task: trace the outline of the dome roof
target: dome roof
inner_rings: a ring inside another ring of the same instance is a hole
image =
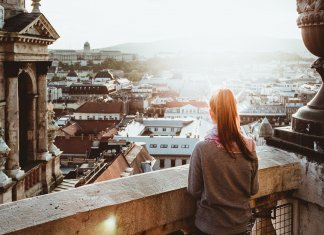
[[[95,78],[107,78],[114,79],[113,75],[107,70],[102,70],[100,71],[96,74]]]
[[[67,73],[67,77],[78,77],[78,75],[74,70],[70,70],[68,74]]]
[[[90,46],[90,43],[89,42],[85,42],[84,45],[85,46]]]
[[[259,128],[259,137],[263,137],[265,138],[267,137],[271,137],[273,133],[273,129],[267,118],[265,117],[262,121]]]

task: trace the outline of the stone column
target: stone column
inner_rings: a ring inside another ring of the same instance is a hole
[[[20,70],[21,64],[16,62],[6,62],[4,68],[5,66],[5,77],[7,85],[6,88],[7,92],[6,97],[7,104],[6,105],[6,128],[7,144],[11,150],[8,156],[7,165],[7,175],[14,179],[20,179],[24,175],[24,171],[21,170],[19,163],[19,105],[18,82],[18,75]]]
[[[38,89],[37,112],[37,142],[38,140],[37,147],[37,160],[43,160],[47,161],[51,159],[52,155],[48,151],[48,123],[47,100],[47,79],[46,77],[48,69],[50,65],[50,62],[36,62],[37,84]]]
[[[38,95],[36,94],[29,94],[28,99],[29,99],[30,109],[28,113],[28,120],[33,120],[29,122],[28,129],[28,160],[31,161],[35,161],[37,158],[37,145],[36,122],[37,116],[36,118],[37,112],[37,101]]]

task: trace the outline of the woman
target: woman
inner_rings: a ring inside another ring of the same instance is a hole
[[[218,234],[222,235],[229,234],[246,234],[247,230],[247,226],[251,218],[251,211],[249,205],[249,200],[250,196],[256,194],[258,190],[258,162],[255,150],[255,145],[254,141],[243,136],[240,131],[239,117],[237,111],[236,102],[233,93],[228,89],[221,89],[212,96],[210,100],[210,114],[215,126],[207,135],[204,140],[197,143],[191,156],[188,183],[188,192],[197,199],[197,208],[195,220],[195,224],[197,229],[197,234]]]

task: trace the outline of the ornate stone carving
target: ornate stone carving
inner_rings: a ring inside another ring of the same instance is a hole
[[[299,14],[299,16],[297,20],[297,24],[299,27],[303,27],[311,25],[320,25],[324,24],[324,0],[297,0],[297,10]]]
[[[54,143],[55,142],[56,134],[59,129],[59,127],[56,123],[54,119],[55,113],[53,110],[53,105],[50,103],[48,106],[48,148],[49,152],[55,156],[58,156],[63,153],[62,152]]]
[[[4,7],[0,5],[0,29],[2,29],[4,25],[4,15],[5,11],[4,13]]]
[[[5,142],[3,138],[4,138],[4,132],[3,128],[0,128],[0,187],[3,187],[8,184],[12,182],[11,178],[7,178],[9,177],[2,171],[5,169],[5,164],[7,159],[7,155],[10,151],[10,149]]]
[[[31,0],[33,1],[31,5],[33,6],[32,13],[40,13],[40,11],[39,7],[41,6],[40,1],[42,0]]]
[[[297,10],[299,14],[297,22],[298,27],[300,27],[304,44],[309,51],[320,58],[315,61],[312,66],[321,76],[324,83],[324,79],[324,30],[324,0],[297,0]],[[321,88],[314,98],[305,106],[301,108],[293,115],[292,122],[292,129],[297,132],[317,136],[324,137],[324,87],[322,83]]]

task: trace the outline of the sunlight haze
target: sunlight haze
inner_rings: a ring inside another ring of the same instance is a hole
[[[41,0],[41,10],[57,30],[61,37],[51,48],[72,49],[81,49],[85,41],[89,41],[92,48],[100,48],[128,42],[148,42],[169,39],[201,39],[208,42],[225,42],[231,38],[249,40],[258,37],[285,38],[299,38],[299,31],[296,25],[297,14],[295,1],[289,0],[274,0],[270,1],[260,0],[250,0],[246,1],[234,0],[230,1],[208,0],[125,0],[114,1],[110,0],[94,0],[90,1],[82,0],[57,0],[53,1],[47,0]],[[26,0],[26,8],[31,12],[31,0]],[[223,47],[229,47],[232,45],[224,43]]]

